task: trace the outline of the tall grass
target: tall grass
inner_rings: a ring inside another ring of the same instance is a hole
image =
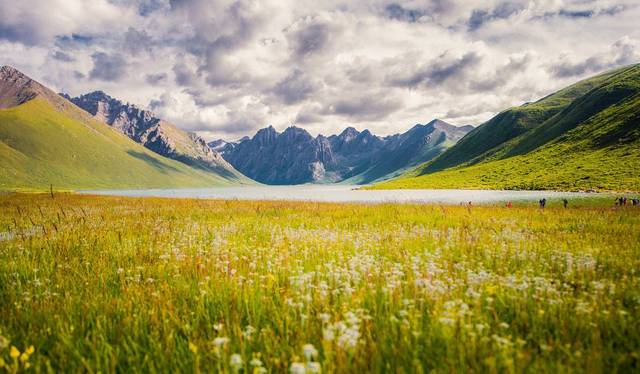
[[[551,208],[543,211],[534,207],[399,205],[354,205],[289,202],[261,202],[143,199],[62,195],[8,195],[0,195],[0,362],[7,371],[86,372],[286,372],[524,372],[629,372],[639,370],[640,350],[640,209],[603,207]]]

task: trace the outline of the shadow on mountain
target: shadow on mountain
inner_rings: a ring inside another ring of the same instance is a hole
[[[215,173],[219,175],[224,178],[231,180],[238,180],[238,175],[233,173],[231,170],[226,168],[209,163],[203,161],[195,158],[183,155],[177,154],[173,154],[172,158],[187,165],[200,170],[211,173]]]
[[[159,170],[163,172],[169,171],[169,170],[178,172],[179,170],[171,166],[161,162],[161,161],[147,154],[140,152],[130,150],[126,152],[132,156],[145,162]]]

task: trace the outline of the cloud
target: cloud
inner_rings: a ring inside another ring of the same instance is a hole
[[[27,45],[36,45],[52,41],[60,37],[70,37],[74,35],[99,35],[118,28],[122,25],[132,21],[135,15],[129,7],[119,6],[109,0],[94,0],[90,1],[78,0],[22,0],[18,1],[2,0],[0,4],[0,39],[23,43]]]
[[[568,56],[563,56],[559,62],[549,67],[549,71],[556,77],[565,78],[570,77],[581,76],[611,68],[630,64],[640,62],[640,41],[628,37],[624,37],[610,46],[606,52],[602,52],[589,57],[584,60],[575,62]]]
[[[478,124],[507,107],[535,100],[587,76],[608,69],[640,61],[638,22],[640,7],[636,0],[353,0],[314,1],[310,0],[20,0],[0,0],[0,63],[14,65],[44,83],[76,95],[102,88],[122,100],[151,107],[176,125],[212,137],[240,137],[270,123],[281,129],[293,123],[303,124],[311,133],[336,133],[346,126],[368,128],[381,135],[404,131],[409,126],[439,117],[461,124]]]
[[[290,40],[294,54],[298,57],[306,57],[322,51],[327,45],[330,39],[330,29],[329,25],[318,20],[306,18],[306,19],[299,21],[294,27]]]
[[[174,65],[172,69],[175,76],[175,82],[180,86],[186,87],[191,86],[196,84],[199,78],[195,72],[188,66],[183,62],[179,62]]]
[[[117,53],[110,54],[103,52],[97,52],[90,55],[93,62],[93,67],[89,74],[89,78],[107,81],[117,81],[124,77],[126,73],[127,63],[124,57]]]
[[[474,9],[467,23],[468,28],[470,31],[474,31],[482,27],[485,23],[500,19],[506,19],[526,9],[525,4],[507,1],[500,3],[494,8],[490,10],[482,9]]]
[[[159,73],[155,74],[147,74],[145,77],[145,81],[150,84],[152,85],[156,85],[160,83],[166,82],[167,78],[167,74],[165,73]]]
[[[124,35],[124,40],[123,49],[127,52],[135,56],[143,52],[150,52],[152,42],[151,38],[146,31],[142,30],[142,31],[137,30],[133,27],[129,27],[127,31]]]
[[[392,95],[388,93],[381,92],[376,94],[366,95],[356,95],[349,97],[343,97],[333,100],[328,106],[322,110],[321,114],[326,114],[346,116],[350,118],[383,119],[392,113],[398,110],[402,107],[403,103],[401,98]]]
[[[385,12],[389,18],[396,20],[408,22],[416,22],[427,13],[423,10],[417,9],[410,9],[404,8],[401,4],[393,3],[389,4],[385,7]]]
[[[60,51],[56,51],[52,54],[52,58],[59,61],[64,62],[71,62],[75,61],[75,58],[74,58],[70,55],[64,52]]]
[[[422,84],[435,86],[439,85],[450,79],[456,78],[460,79],[467,69],[481,62],[481,57],[475,52],[468,52],[461,56],[452,58],[448,52],[446,52],[428,64],[420,65],[415,71],[403,71],[397,76],[388,78],[392,85],[402,87],[410,87],[414,88]]]
[[[278,83],[273,91],[277,95],[283,99],[284,103],[291,104],[302,101],[308,98],[319,89],[318,84],[309,79],[301,70],[295,69],[293,72]]]

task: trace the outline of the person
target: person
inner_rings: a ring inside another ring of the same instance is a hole
[[[509,201],[506,206],[508,208],[512,208],[512,203],[513,202]]]
[[[544,209],[546,205],[546,198],[544,198],[539,201],[540,207],[540,208]]]
[[[563,205],[565,209],[568,207],[568,200],[565,198],[563,198]]]

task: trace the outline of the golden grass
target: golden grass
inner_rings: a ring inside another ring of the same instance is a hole
[[[445,372],[629,372],[638,370],[640,355],[640,232],[640,209],[603,207],[551,208],[544,211],[524,205],[508,209],[500,206],[372,205],[116,198],[70,195],[0,194],[0,362],[7,371],[96,372],[215,372]]]

